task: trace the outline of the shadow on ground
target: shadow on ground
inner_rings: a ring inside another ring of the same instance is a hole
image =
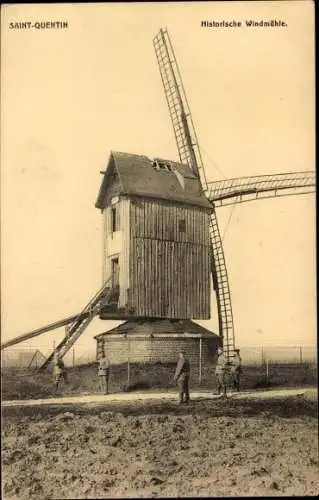
[[[316,418],[318,414],[318,404],[316,399],[302,395],[296,396],[269,398],[261,399],[248,398],[238,400],[230,398],[224,399],[190,401],[188,405],[180,405],[176,402],[153,400],[125,402],[116,402],[81,404],[49,405],[26,407],[2,407],[2,417],[12,419],[26,416],[37,419],[53,416],[67,411],[77,415],[98,415],[103,412],[110,411],[128,416],[157,415],[182,415],[195,414],[211,418],[224,416],[233,417],[257,417],[266,418],[281,417],[289,419],[302,416]]]

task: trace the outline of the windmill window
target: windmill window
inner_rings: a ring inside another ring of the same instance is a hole
[[[186,232],[186,223],[185,219],[179,219],[179,232]]]
[[[117,213],[116,208],[112,208],[111,211],[111,227],[112,233],[117,231]]]

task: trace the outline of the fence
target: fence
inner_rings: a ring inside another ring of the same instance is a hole
[[[283,386],[316,385],[317,380],[316,347],[308,346],[268,347],[242,348],[241,352],[243,371],[241,378],[241,389],[253,389],[274,386]],[[153,358],[148,360],[137,359],[134,361],[128,356],[125,362],[123,356],[121,365],[114,366],[110,369],[122,380],[126,379],[126,386],[131,387],[171,387],[177,360],[173,362],[165,361],[159,353],[158,360]],[[216,386],[215,365],[216,356],[209,359],[203,355],[200,341],[196,341],[192,349],[184,349],[191,365],[191,387],[210,388]]]
[[[307,363],[316,363],[317,357],[317,351],[316,347],[307,345],[308,346],[278,346],[244,347],[240,349],[241,356],[244,364],[266,364],[267,362],[272,364],[279,363],[293,364],[300,363],[298,364]]]
[[[269,346],[247,347],[241,347],[240,351],[242,359],[243,365],[257,365],[276,364],[280,363],[285,364],[317,363],[317,350],[315,346],[307,346]],[[39,349],[29,348],[8,348],[1,352],[1,363],[2,369],[9,367],[37,368],[53,350],[56,345],[52,344],[52,348],[48,351],[39,346]],[[66,366],[77,366],[96,362],[96,349],[87,350],[83,344],[77,344],[68,352],[64,359]]]
[[[29,348],[17,349],[19,348],[9,348],[1,351],[1,369],[2,371],[8,368],[39,368],[41,365],[51,353],[53,351],[54,347],[50,351],[43,349],[41,352],[39,349]],[[83,352],[83,350],[75,346],[67,354],[64,359],[66,367],[72,367],[86,364],[96,362],[96,351]]]
[[[292,387],[301,386],[317,386],[316,348],[312,346],[292,346],[280,347],[268,346],[266,347],[246,347],[241,348],[243,371],[241,379],[241,390],[248,390],[276,386]],[[51,373],[47,372],[41,374],[36,370],[42,363],[45,357],[49,356],[54,346],[50,349],[20,349],[10,348],[1,352],[2,385],[9,399],[16,398],[26,391],[19,386],[27,384],[31,379],[32,387],[36,388],[37,394],[48,394],[42,390],[50,391],[52,383]],[[176,364],[175,354],[170,361],[149,359],[142,362],[130,359],[122,359],[120,364],[111,364],[110,391],[115,392],[126,390],[133,390],[150,388],[155,389],[174,389],[175,385],[173,381]],[[97,383],[96,349],[87,350],[84,345],[76,344],[64,358],[69,372],[69,383],[66,389],[70,393],[97,391]],[[190,382],[192,390],[209,389],[216,387],[216,381],[214,365],[207,357],[201,355],[200,342],[197,338],[193,347],[193,354],[190,358],[191,366],[191,378]],[[27,394],[31,398],[30,387],[29,383]],[[30,378],[26,377],[26,371],[30,372]]]
[[[36,369],[40,367],[42,363],[46,360],[46,356],[38,349],[7,349],[1,352],[1,370],[9,368],[25,368]]]

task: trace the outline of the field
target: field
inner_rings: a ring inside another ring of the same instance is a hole
[[[273,365],[267,381],[263,366],[244,367],[243,389],[256,391],[253,398],[250,393],[228,398],[193,401],[188,405],[178,405],[173,381],[174,365],[130,365],[130,383],[127,382],[127,365],[113,368],[110,384],[111,392],[131,392],[132,401],[80,404],[81,394],[98,394],[96,365],[91,364],[68,371],[69,384],[61,387],[59,395],[80,395],[75,404],[56,404],[19,407],[2,407],[2,497],[6,500],[74,498],[106,498],[190,496],[252,496],[315,495],[319,493],[318,458],[317,391],[309,388],[316,385],[316,368],[310,365]],[[53,394],[53,383],[51,374],[12,369],[2,373],[2,400],[51,398]],[[207,389],[213,393],[215,386],[213,371],[207,370],[199,383],[197,372],[192,373],[191,390]],[[173,393],[171,399],[138,401],[138,391]],[[270,388],[297,386],[309,387],[303,395],[293,396],[284,391],[278,396]]]
[[[319,491],[318,474],[317,407],[315,390],[309,390],[302,396],[263,397],[238,399],[234,398],[194,401],[188,405],[178,405],[173,401],[152,401],[90,405],[43,406],[3,408],[2,491],[5,500],[23,499],[90,498],[194,496],[250,496],[317,495]]]

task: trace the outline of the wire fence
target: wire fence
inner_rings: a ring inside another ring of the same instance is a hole
[[[317,350],[315,346],[311,346],[272,346],[250,347],[242,347],[240,350],[241,356],[244,364],[265,364],[266,362],[274,364],[277,363],[297,364],[310,363],[316,363],[317,357]]]
[[[315,346],[269,346],[247,347],[241,347],[240,351],[243,365],[251,365],[262,366],[268,364],[315,364],[317,361],[317,350]],[[54,349],[55,345],[53,343],[51,349],[31,348],[9,348],[1,351],[1,369],[12,368],[31,368],[29,369],[39,368],[41,365]],[[96,362],[96,350],[92,349],[88,350],[86,346],[81,344],[76,344],[66,355],[64,359],[66,367],[73,367]]]
[[[242,363],[242,371],[240,377],[240,390],[255,390],[273,387],[317,387],[316,347],[310,346],[292,346],[280,347],[268,346],[266,347],[241,347]],[[118,351],[114,350],[110,368],[109,389],[111,393],[117,392],[153,389],[175,390],[174,374],[178,355],[170,348],[163,353],[149,338],[139,356],[137,347],[131,350],[129,357],[124,341],[121,341],[123,348]],[[1,352],[2,398],[9,399],[30,399],[34,397],[45,397],[53,392],[54,376],[52,369],[43,372],[38,370],[45,360],[52,352],[54,346],[49,350],[45,345],[43,350],[31,348],[27,349],[9,348]],[[63,394],[88,394],[98,392],[99,388],[98,366],[94,346],[89,351],[85,345],[77,344],[67,354],[64,359],[67,370],[68,383],[63,386]],[[218,387],[215,370],[216,353],[200,349],[201,343],[192,338],[188,349],[184,349],[190,361],[190,390],[214,390]],[[150,352],[146,347],[152,347]]]
[[[46,349],[40,350],[41,348],[37,349],[33,348],[10,348],[6,349],[1,352],[1,371],[11,368],[35,369],[40,367],[54,350],[55,346],[53,345],[49,351]],[[86,352],[82,346],[76,346],[68,352],[64,358],[65,365],[71,367],[83,365],[96,362],[96,352],[92,351]]]

